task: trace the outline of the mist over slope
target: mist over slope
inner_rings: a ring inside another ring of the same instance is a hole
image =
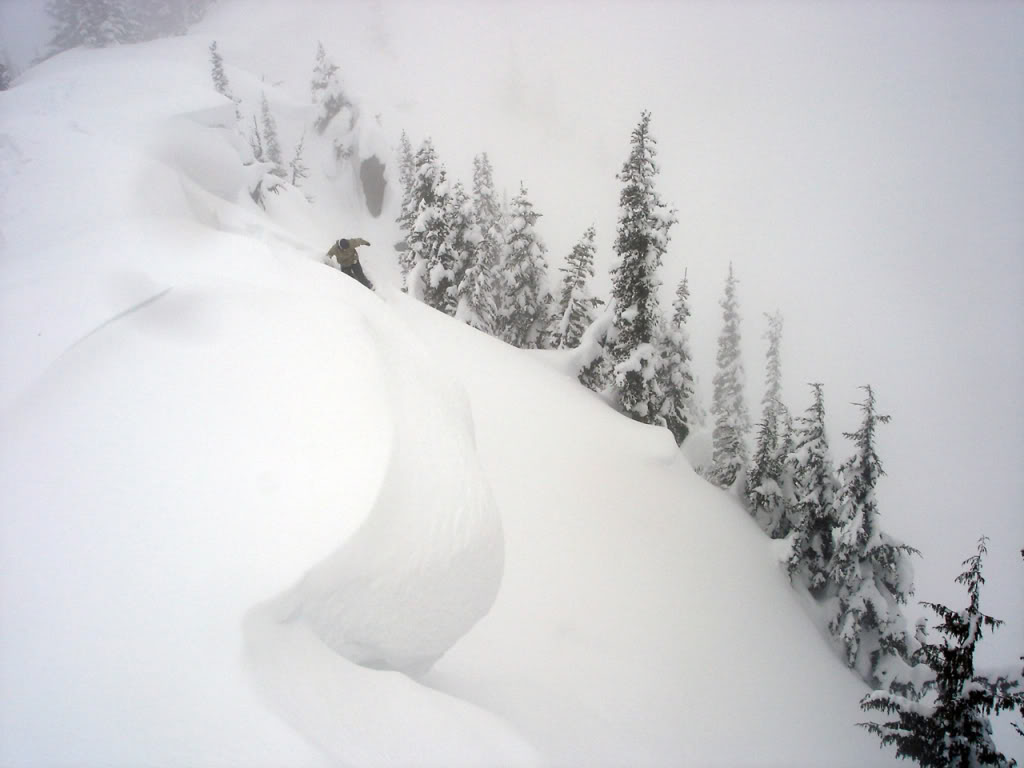
[[[233,109],[210,84],[207,45],[218,38],[235,89],[250,104],[266,91],[288,142],[294,142],[308,113],[305,85],[318,36],[345,65],[364,121],[358,137],[364,154],[386,154],[401,127],[444,135],[410,105],[400,126],[373,101],[393,92],[371,49],[397,58],[387,9],[368,4],[359,36],[343,25],[311,27],[302,12],[281,10],[255,33],[241,23],[258,5],[225,2],[192,37],[108,50],[69,52],[29,72],[0,102],[2,397],[0,624],[14,628],[0,642],[0,761],[20,764],[401,765],[884,765],[893,761],[856,727],[863,686],[832,656],[778,569],[769,543],[737,504],[696,477],[665,432],[626,421],[576,383],[564,355],[514,351],[395,292],[393,186],[380,218],[365,210],[352,166],[339,172],[321,146],[308,193],[269,197],[265,213],[247,197],[254,178],[232,129]],[[367,605],[358,620],[344,616],[340,631],[391,623],[385,634],[406,650],[455,645],[419,680],[351,663],[351,643],[331,643],[335,611],[294,608],[304,584],[327,606],[342,592]],[[375,296],[320,263],[321,252],[338,235],[362,235],[374,243],[364,261],[383,289]],[[441,575],[412,605],[452,620],[439,645],[429,624],[385,600],[422,588],[432,561]],[[465,555],[463,571],[444,568]]]

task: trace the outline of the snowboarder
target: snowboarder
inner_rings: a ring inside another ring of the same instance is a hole
[[[356,249],[360,246],[370,246],[369,242],[361,238],[349,239],[342,238],[332,245],[327,254],[328,260],[335,259],[339,266],[341,272],[357,280],[369,289],[373,290],[373,286],[362,269]]]

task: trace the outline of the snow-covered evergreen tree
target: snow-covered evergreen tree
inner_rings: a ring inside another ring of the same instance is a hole
[[[882,531],[875,489],[879,479],[885,474],[876,449],[876,430],[878,425],[888,423],[891,417],[877,414],[873,390],[867,385],[865,401],[860,404],[863,415],[861,426],[856,432],[843,434],[854,442],[857,451],[840,469],[841,487],[835,503],[841,527],[830,567],[829,579],[834,585],[838,604],[828,626],[843,648],[847,664],[877,688],[886,688],[902,668],[911,651],[906,622],[900,607],[913,592],[913,571],[909,556],[918,552]]]
[[[339,69],[326,52],[322,43],[318,44],[311,85],[312,102],[318,109],[314,124],[317,133],[323,135],[334,119],[345,107],[353,107],[345,94],[338,75]]]
[[[303,157],[306,136],[304,131],[297,145],[291,161],[289,163],[290,181],[292,185],[299,186],[300,182],[309,176],[309,168],[305,164]]]
[[[658,370],[662,361],[657,345],[662,318],[658,297],[661,282],[658,274],[669,240],[670,227],[676,222],[676,213],[665,206],[653,185],[658,169],[656,162],[656,141],[650,133],[650,113],[645,110],[631,137],[632,151],[617,177],[624,185],[620,195],[620,210],[615,250],[618,261],[611,270],[615,311],[613,331],[608,338],[616,398],[621,409],[633,419],[647,423],[660,423],[663,395],[660,390]]]
[[[149,40],[158,38],[185,34],[191,26],[202,19],[212,0],[132,0],[131,5],[141,30],[142,39]]]
[[[141,29],[133,5],[126,0],[48,0],[47,10],[53,21],[52,27],[54,34],[50,44],[54,54],[77,46],[104,47],[121,43],[137,42],[142,38]]]
[[[749,511],[766,533],[772,538],[779,539],[787,537],[791,533],[794,514],[795,500],[792,463],[788,460],[793,448],[791,419],[788,410],[780,403],[773,414],[766,413],[759,424],[754,455],[746,480],[746,492]]]
[[[497,316],[497,307],[495,294],[497,277],[493,272],[475,216],[474,215],[472,231],[476,242],[462,278],[458,285],[459,304],[456,313],[456,318],[483,332],[493,335]]]
[[[558,310],[558,314],[551,341],[551,347],[560,349],[576,348],[584,332],[593,322],[604,300],[592,296],[589,281],[594,277],[595,229],[592,225],[586,231],[579,242],[575,245],[567,260],[566,266],[559,269],[563,274]]]
[[[677,288],[672,317],[665,323],[659,345],[662,360],[659,369],[660,383],[664,398],[660,412],[665,424],[672,433],[677,445],[681,445],[689,433],[692,421],[691,404],[694,392],[694,377],[692,371],[692,355],[690,351],[687,324],[690,313],[688,279],[685,273]]]
[[[791,549],[787,564],[787,569],[791,579],[799,582],[815,596],[823,595],[827,584],[834,550],[834,538],[839,525],[835,504],[838,483],[826,432],[823,383],[812,383],[813,401],[803,416],[797,418],[793,431],[793,450],[788,459],[793,481],[793,515],[789,522],[792,532]]]
[[[319,106],[326,98],[329,91],[338,81],[337,75],[339,68],[327,54],[322,42],[318,41],[311,83],[311,99],[313,104]]]
[[[475,229],[479,237],[474,260],[469,266],[460,291],[461,302],[458,316],[474,327],[493,335],[499,335],[499,317],[502,307],[502,297],[499,291],[500,273],[505,224],[495,191],[492,166],[486,153],[482,153],[474,157],[472,200]]]
[[[895,719],[882,723],[872,722],[859,724],[880,737],[882,745],[895,745],[897,757],[910,759],[927,768],[971,768],[988,765],[1008,768],[1016,763],[997,750],[989,716],[1004,710],[1018,710],[1024,718],[1024,695],[1019,691],[1019,681],[1001,678],[994,681],[975,672],[975,650],[986,631],[998,628],[1003,622],[980,612],[980,589],[985,580],[982,575],[982,558],[987,552],[984,537],[979,541],[977,554],[962,563],[967,567],[956,580],[967,588],[970,602],[966,610],[954,611],[942,604],[924,603],[943,621],[936,629],[943,636],[940,643],[931,643],[923,636],[913,660],[926,664],[934,675],[920,690],[905,695],[885,690],[874,691],[862,700],[861,709],[895,715]]]
[[[416,207],[416,216],[412,223],[408,238],[409,249],[408,257],[403,265],[403,288],[411,295],[420,300],[425,300],[430,270],[437,268],[436,274],[439,278],[444,268],[440,266],[447,257],[448,224],[446,214],[449,204],[449,191],[446,171],[437,156],[431,140],[427,138],[417,152],[415,160],[416,165],[412,199]]]
[[[86,0],[47,0],[46,11],[51,20],[50,26],[53,35],[50,41],[50,50],[55,54],[75,47],[82,44],[82,36],[80,30],[85,12]]]
[[[474,259],[477,238],[473,221],[472,208],[469,198],[460,182],[456,182],[449,193],[444,197],[443,210],[445,240],[441,247],[432,253],[432,258],[427,267],[427,283],[424,293],[424,303],[455,317],[459,304],[458,288],[463,281],[468,268]]]
[[[262,163],[266,161],[265,152],[257,118],[254,114],[252,117],[252,131],[249,137],[249,141],[253,156],[254,161],[258,163]]]
[[[282,154],[278,137],[276,121],[272,114],[265,92],[262,96],[261,107],[263,154],[264,160],[272,165],[270,173],[282,179],[286,179],[288,175],[287,171],[283,163]]]
[[[210,43],[211,74],[215,89],[222,95],[234,101],[237,101],[231,90],[227,76],[224,69],[223,59],[218,50],[217,40]]]
[[[579,381],[594,392],[602,393],[607,389],[611,380],[612,370],[609,352],[610,340],[614,333],[615,308],[613,299],[584,332],[576,351],[575,358]]]
[[[403,276],[407,274],[411,267],[409,245],[408,240],[416,218],[418,203],[414,198],[416,190],[416,162],[411,143],[405,131],[402,131],[398,152],[399,181],[402,194],[399,214],[396,221],[402,234],[402,240],[395,245],[399,253],[399,262]]]
[[[764,314],[768,321],[768,328],[764,336],[768,342],[768,347],[766,355],[766,385],[762,403],[763,414],[777,422],[777,411],[782,406],[781,367],[781,342],[783,326],[783,316],[777,310],[773,315]]]
[[[506,243],[502,258],[503,270],[501,275],[505,300],[499,323],[500,337],[513,346],[523,348],[537,348],[542,346],[549,329],[552,298],[548,285],[548,265],[546,259],[546,248],[534,226],[541,215],[534,210],[525,186],[521,184],[519,194],[511,201],[508,228],[504,238]]]
[[[787,458],[791,448],[788,428],[779,420],[783,413],[788,420],[788,414],[781,400],[781,337],[783,321],[780,312],[766,316],[769,324],[766,336],[769,343],[766,359],[766,388],[762,403],[762,420],[759,425],[754,456],[745,483],[749,511],[772,538],[785,538],[790,532],[789,509],[792,505],[792,485]]]
[[[740,318],[736,293],[737,280],[730,262],[724,295],[720,302],[723,312],[723,327],[719,336],[711,413],[716,418],[713,433],[713,452],[710,476],[720,487],[729,488],[746,471],[748,460],[747,436],[751,429],[751,422],[744,395],[745,377],[741,352]]]

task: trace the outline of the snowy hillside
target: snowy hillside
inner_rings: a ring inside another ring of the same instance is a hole
[[[268,197],[265,211],[249,195],[256,178],[230,102],[212,88],[208,47],[218,39],[236,95],[251,105],[265,93],[291,146],[307,118],[308,49],[279,59],[269,75],[258,67],[270,33],[239,31],[244,6],[226,2],[190,36],[110,49],[69,51],[27,71],[0,99],[0,558],[0,765],[391,766],[860,766],[896,764],[876,738],[855,727],[866,686],[839,662],[781,571],[771,543],[735,500],[698,477],[666,431],[631,422],[577,382],[569,353],[518,351],[418,303],[396,290],[395,168],[385,167],[384,213],[377,218],[364,206],[358,163],[372,156],[388,160],[401,126],[376,111],[388,78],[353,56],[350,72],[355,107],[349,166],[338,166],[325,145],[309,142],[309,186]],[[380,288],[373,294],[321,261],[325,248],[341,234],[368,238],[365,267]],[[315,40],[318,32],[283,14],[275,34]],[[364,36],[389,52],[386,24]]]

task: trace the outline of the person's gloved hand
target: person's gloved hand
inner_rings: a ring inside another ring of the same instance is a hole
[[[365,244],[370,247],[371,243],[367,241]]]

